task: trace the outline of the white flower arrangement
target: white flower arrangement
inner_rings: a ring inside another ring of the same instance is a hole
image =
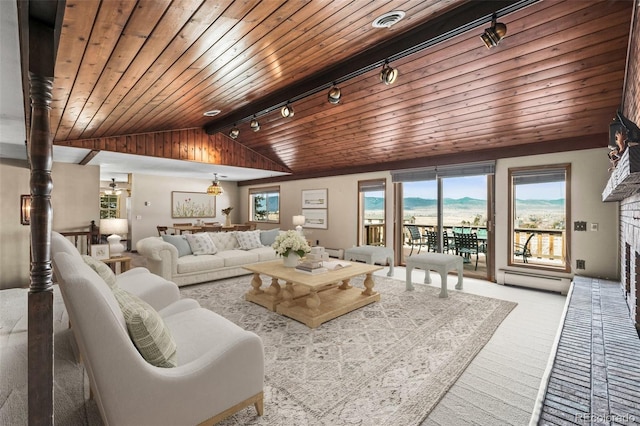
[[[289,230],[284,233],[277,236],[271,247],[280,255],[286,257],[292,252],[298,254],[301,258],[307,253],[311,251],[311,249],[304,237],[299,234],[296,230]]]

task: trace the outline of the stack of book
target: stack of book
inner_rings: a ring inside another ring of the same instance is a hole
[[[323,273],[328,271],[328,269],[323,267],[323,262],[329,258],[328,253],[325,252],[323,247],[312,247],[310,253],[305,256],[304,260],[297,265],[295,269],[300,272],[306,273],[313,274]]]

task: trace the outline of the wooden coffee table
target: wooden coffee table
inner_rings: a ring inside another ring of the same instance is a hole
[[[364,306],[380,300],[380,294],[373,291],[374,283],[372,273],[383,268],[382,266],[359,263],[352,263],[348,267],[313,275],[300,272],[294,268],[284,267],[282,260],[277,260],[243,266],[254,273],[251,284],[252,288],[245,296],[245,300],[258,304],[278,313],[297,320],[312,328],[316,327],[325,322]],[[360,275],[365,275],[364,290],[352,287],[349,283],[352,278]],[[261,274],[271,277],[271,286],[265,289],[261,289],[262,283]],[[284,288],[280,286],[279,279],[285,282]]]

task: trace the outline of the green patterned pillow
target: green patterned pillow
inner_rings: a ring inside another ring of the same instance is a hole
[[[103,262],[92,257],[87,255],[82,255],[84,262],[89,266],[107,283],[109,287],[114,288],[117,284],[116,277],[110,267]]]
[[[112,291],[121,308],[131,338],[135,346],[146,361],[155,366],[168,368],[177,366],[177,348],[174,340],[160,315],[150,306],[146,302],[118,287],[113,287]]]

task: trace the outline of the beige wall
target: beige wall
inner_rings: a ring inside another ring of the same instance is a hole
[[[172,219],[171,214],[171,191],[204,192],[211,183],[211,179],[188,179],[156,176],[140,174],[133,174],[131,185],[131,201],[130,228],[132,232],[132,250],[139,239],[151,236],[158,236],[156,226],[161,225],[170,226],[174,223],[195,222],[195,219]],[[235,182],[226,182],[222,181],[221,185],[225,193],[216,197],[216,216],[213,220],[203,219],[207,221],[217,221],[223,223],[225,219],[220,210],[230,206],[234,207],[231,213],[232,222],[237,223],[241,218],[241,210],[238,203],[237,186]]]
[[[499,160],[496,164],[496,242],[495,262],[496,270],[507,267],[507,248],[508,168],[563,163],[572,163],[571,189],[572,205],[571,230],[575,221],[585,221],[589,224],[587,232],[571,232],[571,242],[572,266],[575,266],[575,259],[585,259],[586,270],[572,271],[581,275],[614,279],[619,278],[617,232],[618,228],[617,203],[602,203],[601,194],[609,175],[608,171],[607,148]],[[317,239],[321,246],[332,248],[346,248],[355,245],[357,240],[357,180],[387,178],[386,206],[387,212],[386,235],[393,236],[393,202],[394,190],[389,171],[324,178],[311,179],[279,183],[281,195],[281,229],[293,229],[292,216],[301,213],[301,190],[328,188],[328,230],[304,229],[307,239],[315,243]],[[241,186],[239,193],[243,221],[247,220],[249,187]],[[598,223],[599,228],[597,232],[590,231],[590,223]],[[392,248],[393,238],[387,238],[387,246]]]
[[[600,195],[608,178],[606,152],[604,148],[499,160],[496,167],[496,269],[507,268],[507,168],[570,162],[572,166],[572,220],[599,224],[599,231],[571,232],[572,244],[572,267],[576,259],[585,259],[586,270],[577,272],[583,275],[619,280],[618,203],[603,203]],[[281,223],[276,226],[282,229],[292,229],[292,217],[301,213],[301,190],[328,188],[328,230],[305,229],[305,234],[310,241],[331,248],[348,248],[357,243],[357,181],[383,178],[387,180],[386,204],[387,218],[386,235],[393,236],[393,199],[394,191],[389,171],[277,183],[281,189]],[[0,214],[0,288],[28,286],[29,264],[29,227],[20,225],[19,216],[19,195],[29,193],[29,172],[24,163],[3,161],[0,165],[0,186],[2,190]],[[62,231],[86,228],[91,220],[99,221],[99,168],[95,166],[84,166],[54,163],[53,172],[54,187],[52,198],[54,213],[53,230]],[[157,235],[156,226],[174,223],[171,213],[171,191],[185,191],[202,192],[211,182],[207,179],[183,179],[137,174],[132,176],[130,206],[132,249],[140,238]],[[216,200],[217,221],[225,221],[219,210],[233,205],[232,222],[241,223],[248,219],[248,186],[239,187],[233,182],[222,182],[225,193]],[[387,246],[393,246],[393,238],[387,238]],[[264,225],[265,230],[276,225]]]
[[[601,195],[609,176],[608,167],[607,148],[578,151],[531,156],[499,160],[496,165],[496,240],[495,263],[497,269],[511,269],[507,267],[508,213],[508,168],[515,167],[567,163],[571,163],[571,222],[566,225],[571,237],[571,265],[573,274],[619,280],[618,221],[618,203],[602,203]],[[586,232],[573,232],[574,221],[584,221],[588,223]],[[586,270],[575,270],[575,259],[585,259]],[[598,223],[598,232],[591,231],[591,223]]]
[[[302,190],[317,189],[328,189],[328,230],[304,228],[305,237],[314,244],[318,241],[320,246],[331,248],[346,248],[354,246],[357,242],[357,220],[358,180],[387,179],[386,204],[387,225],[385,230],[387,235],[393,235],[392,211],[393,203],[390,172],[377,172],[324,178],[310,179],[277,183],[264,186],[280,186],[280,207],[281,211],[279,228],[284,230],[293,229],[292,216],[301,214],[302,196]],[[249,187],[241,185],[239,193],[243,221],[248,220]],[[392,247],[393,239],[388,237],[387,246]],[[276,226],[266,226],[262,228],[272,228]],[[250,188],[258,188],[261,186],[253,186]]]
[[[0,288],[25,287],[29,286],[30,252],[30,227],[20,224],[19,206],[21,194],[29,194],[30,171],[25,162],[13,161],[2,161],[0,165],[0,184],[2,200],[0,210]],[[52,169],[53,191],[52,189],[53,230],[64,231],[87,229],[91,220],[99,220],[99,166],[83,166],[60,163],[54,163]]]

